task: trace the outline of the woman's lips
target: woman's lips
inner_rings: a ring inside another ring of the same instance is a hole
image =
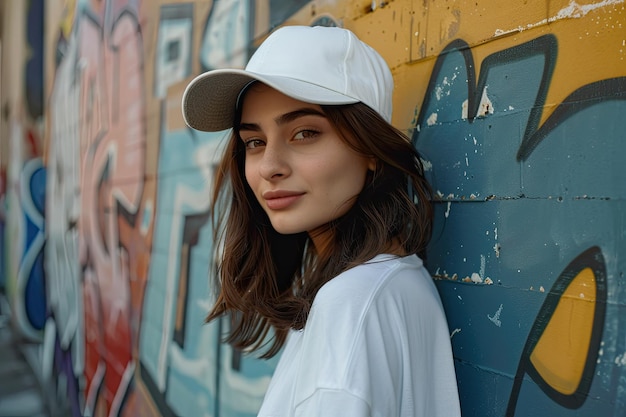
[[[279,191],[269,191],[262,194],[265,200],[267,207],[272,210],[277,210],[286,209],[300,199],[305,193],[299,193]]]

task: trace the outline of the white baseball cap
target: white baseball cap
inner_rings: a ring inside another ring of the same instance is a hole
[[[272,33],[259,47],[250,59],[245,69],[219,69],[206,72],[193,79],[185,89],[182,100],[182,110],[185,121],[192,128],[203,131],[219,131],[233,127],[238,96],[243,88],[252,81],[259,81],[295,99],[309,103],[324,105],[338,105],[362,102],[380,114],[384,120],[391,122],[393,81],[389,67],[381,56],[371,47],[358,39],[355,34],[347,29],[332,27],[285,26]]]

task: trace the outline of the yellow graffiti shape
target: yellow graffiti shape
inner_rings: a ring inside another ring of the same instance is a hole
[[[65,6],[63,12],[62,18],[60,23],[60,27],[61,31],[66,39],[69,39],[72,28],[74,21],[76,9],[76,0],[66,0]]]
[[[596,296],[596,287],[595,276],[591,268],[585,268],[578,273],[564,292],[559,301],[549,322],[545,328],[530,356],[530,361],[536,370],[548,385],[553,389],[565,395],[570,395],[576,392],[582,378],[589,351],[594,319]]]

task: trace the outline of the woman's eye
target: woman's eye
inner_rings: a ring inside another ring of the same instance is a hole
[[[246,149],[254,149],[264,145],[263,141],[259,139],[247,139],[249,140],[245,140],[244,142]]]
[[[294,139],[299,140],[305,139],[312,138],[319,134],[319,132],[312,130],[301,130],[295,134]]]

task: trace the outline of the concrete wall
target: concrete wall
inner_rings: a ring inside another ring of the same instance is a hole
[[[437,192],[437,220],[427,262],[439,288],[448,316],[464,416],[623,416],[626,411],[626,175],[622,161],[626,149],[626,14],[623,0],[497,1],[394,0],[234,1],[48,0],[5,4],[2,45],[2,142],[7,148],[1,167],[7,174],[5,244],[6,261],[2,267],[15,326],[25,338],[41,345],[38,366],[51,400],[68,408],[73,416],[254,416],[277,360],[259,361],[218,343],[224,323],[202,324],[213,297],[207,277],[212,269],[208,197],[222,134],[197,133],[185,127],[180,111],[181,92],[192,77],[207,69],[244,65],[250,54],[273,27],[286,24],[337,25],[349,28],[380,51],[392,68],[396,83],[393,124],[408,133],[425,158],[429,176]],[[38,16],[44,16],[45,32],[38,25]]]

